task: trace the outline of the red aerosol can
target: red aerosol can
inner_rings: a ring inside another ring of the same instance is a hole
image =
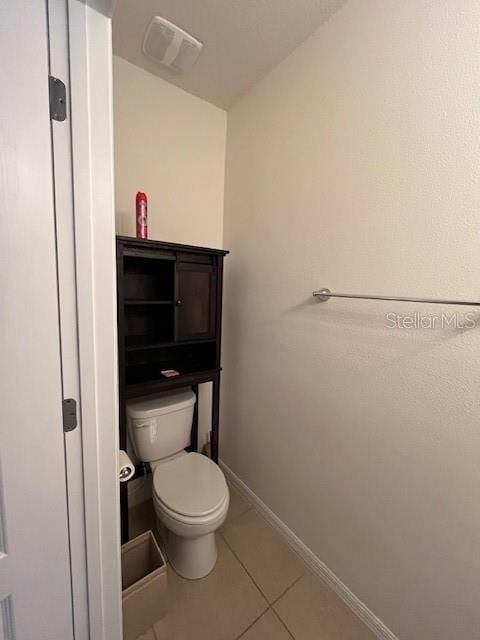
[[[147,239],[148,235],[147,214],[147,195],[141,191],[136,194],[136,237],[138,238]]]

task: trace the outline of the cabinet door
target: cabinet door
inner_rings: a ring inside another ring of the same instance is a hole
[[[175,329],[175,337],[176,341],[183,340],[209,338],[215,337],[216,325],[216,267],[212,265],[177,262],[176,269]]]

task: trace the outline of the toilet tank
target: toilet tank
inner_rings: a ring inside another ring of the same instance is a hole
[[[141,461],[148,462],[160,460],[181,451],[190,445],[190,439],[194,408],[196,398],[194,392],[190,390],[179,390],[141,398],[128,401],[126,406],[127,410],[127,424],[131,441],[137,456]]]

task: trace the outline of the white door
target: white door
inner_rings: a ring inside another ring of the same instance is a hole
[[[47,15],[45,2],[0,2],[0,359],[0,640],[69,640],[73,638],[71,577],[68,532],[64,437],[62,425],[62,389],[57,282],[57,265],[48,89],[48,56]]]

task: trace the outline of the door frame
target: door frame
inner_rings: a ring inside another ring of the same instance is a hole
[[[89,621],[85,528],[85,509],[83,491],[82,421],[81,416],[78,342],[77,325],[77,297],[75,263],[74,214],[72,180],[71,113],[71,100],[66,99],[66,118],[62,121],[51,120],[51,137],[57,269],[60,337],[60,350],[62,381],[62,398],[74,398],[77,403],[77,427],[63,434],[67,496],[73,625],[74,640],[86,640],[90,638]],[[69,46],[67,0],[46,0],[47,12],[49,59],[49,75],[62,80],[69,94]]]
[[[70,92],[71,104],[73,189],[79,361],[82,431],[82,455],[89,626],[90,640],[122,640],[121,604],[120,527],[118,468],[118,406],[114,188],[113,164],[112,52],[110,15],[112,7],[110,2],[97,3],[98,9],[80,0],[67,0],[70,62]],[[74,582],[83,578],[73,572]]]

